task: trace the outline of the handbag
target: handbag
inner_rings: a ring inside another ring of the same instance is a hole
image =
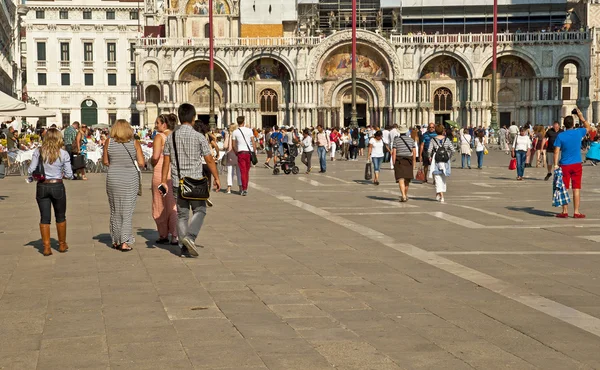
[[[365,170],[364,179],[368,181],[372,179],[372,166],[371,162],[367,162],[369,163],[366,163]]]
[[[195,179],[190,177],[181,177],[180,171],[180,167],[178,158],[175,131],[171,134],[173,137],[173,145],[175,157],[178,179],[179,177],[179,196],[184,199],[189,200],[197,200],[204,201],[210,198],[210,189],[208,179],[206,176],[199,179]]]
[[[80,154],[74,154],[73,156],[72,163],[72,167],[74,170],[78,170],[82,169],[86,167],[86,159],[84,155]]]
[[[38,162],[35,169],[32,173],[31,177],[36,181],[41,182],[45,181],[45,170],[42,157],[41,150],[38,150],[39,152]]]
[[[486,148],[488,147],[484,147],[484,155],[488,155],[489,153],[488,149]]]
[[[509,170],[516,170],[517,167],[516,158],[512,158],[510,161],[509,166]]]
[[[249,149],[251,148],[245,137],[241,128],[238,129],[242,135],[247,146],[251,154],[251,159],[252,165],[256,165],[258,162],[258,160],[255,151]]]
[[[136,169],[138,176],[138,190],[137,194],[138,196],[142,196],[142,184],[141,171],[137,163],[133,158],[131,155],[131,154],[123,142],[122,144],[124,148],[125,148],[129,155]]]
[[[426,177],[424,172],[423,167],[420,167],[417,172],[415,178],[416,181],[424,182],[426,179]]]

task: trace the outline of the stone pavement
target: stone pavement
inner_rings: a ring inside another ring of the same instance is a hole
[[[557,220],[551,205],[551,182],[543,182],[544,169],[527,169],[525,182],[515,182],[505,154],[494,152],[485,157],[487,167],[483,171],[454,169],[445,205],[436,203],[431,185],[411,185],[409,203],[398,204],[398,190],[386,163],[379,188],[362,181],[364,162],[328,162],[327,174],[273,176],[264,168],[252,169],[250,196],[214,194],[214,204],[198,242],[203,248],[198,259],[180,259],[177,248],[157,245],[148,189],[138,203],[133,223],[138,237],[132,253],[121,253],[108,247],[108,208],[103,175],[90,175],[89,182],[67,182],[70,252],[46,257],[41,256],[34,185],[26,185],[20,176],[0,181],[0,213],[5,220],[0,227],[0,369],[379,369],[600,369],[600,293],[598,265],[600,261],[600,191],[598,169],[586,166],[582,210],[589,217],[585,220]]]

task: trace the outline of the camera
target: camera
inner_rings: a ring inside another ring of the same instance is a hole
[[[571,114],[576,115],[577,115],[578,111],[577,112],[577,108],[576,108],[572,110]]]

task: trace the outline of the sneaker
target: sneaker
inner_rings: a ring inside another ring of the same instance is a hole
[[[443,198],[441,198],[440,201],[440,203],[444,204],[445,203],[445,199]]]
[[[193,241],[188,237],[184,237],[181,241],[183,245],[182,250],[182,255],[184,250],[183,248],[187,248],[187,253],[192,256],[195,257],[199,255],[194,241]]]
[[[206,205],[209,207],[213,207],[213,204],[211,200],[209,199],[206,200]]]
[[[243,196],[247,196],[248,195],[248,191],[246,190],[242,190],[241,195]]]
[[[231,189],[232,188],[228,187],[226,192],[227,194],[231,194]]]
[[[186,246],[182,246],[181,249],[181,253],[180,257],[183,258],[193,258],[197,256],[194,256],[190,253],[188,248]]]
[[[436,201],[440,201],[441,197],[438,193],[436,196]]]
[[[551,173],[547,173],[547,174],[544,179],[544,181],[548,181],[552,175]]]

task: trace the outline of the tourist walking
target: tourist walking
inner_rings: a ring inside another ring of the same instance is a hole
[[[511,150],[514,143],[515,137],[519,136],[520,130],[519,128],[513,120],[507,131],[508,133],[508,143],[510,146]]]
[[[306,166],[306,174],[310,173],[312,169],[312,156],[314,151],[313,144],[313,140],[310,134],[310,130],[306,128],[303,132],[303,136],[302,143],[303,150],[301,159],[302,163]]]
[[[364,128],[360,128],[359,134],[359,138],[358,147],[359,151],[358,155],[361,156],[365,155],[364,154],[364,149],[366,148],[368,141],[366,130]]]
[[[132,221],[137,199],[138,192],[140,188],[139,168],[143,167],[145,162],[140,143],[134,139],[133,129],[126,120],[120,119],[111,127],[110,137],[105,143],[103,155],[103,164],[109,168],[106,178],[106,185],[110,211],[110,233],[113,247],[123,252],[132,251],[131,245],[135,242],[133,231]]]
[[[66,193],[62,178],[71,179],[73,175],[68,152],[62,149],[64,142],[60,131],[55,128],[50,128],[47,132],[41,147],[34,151],[28,170],[29,175],[37,181],[36,192],[36,200],[40,213],[40,222],[39,227],[42,240],[44,256],[52,255],[50,235],[51,213],[54,208],[55,220],[59,243],[59,253],[65,253],[68,248],[66,241],[67,226],[66,221]],[[36,171],[41,160],[43,173]]]
[[[87,134],[88,128],[86,124],[82,124],[76,135],[76,137],[73,143],[73,147],[74,153],[78,154],[82,156],[87,159],[87,142],[88,144]],[[76,170],[76,178],[79,180],[88,180],[85,173],[86,168],[84,166],[83,168]]]
[[[515,138],[512,144],[512,156],[516,158],[517,166],[517,181],[522,181],[523,180],[526,161],[528,151],[532,148],[532,143],[530,138],[525,127],[520,127],[520,135]]]
[[[178,232],[182,257],[197,257],[198,253],[195,242],[201,230],[207,211],[206,201],[184,199],[180,191],[179,184],[186,177],[200,180],[203,176],[202,158],[206,162],[207,167],[213,178],[215,192],[220,190],[220,182],[214,158],[211,153],[209,144],[204,135],[194,130],[193,125],[196,115],[196,111],[193,105],[185,103],[178,107],[178,117],[181,124],[179,128],[168,137],[163,153],[164,157],[162,173],[162,185],[166,187],[168,180],[168,173],[171,173],[173,189],[177,205],[178,225]],[[189,213],[190,208],[193,214],[190,221]]]
[[[429,147],[428,148],[428,156],[431,160],[431,165],[428,177],[433,177],[436,191],[436,200],[442,203],[445,203],[444,195],[447,191],[447,179],[451,174],[451,159],[455,149],[452,141],[445,136],[445,129],[443,125],[439,124],[434,126],[434,131],[437,136],[431,138]]]
[[[66,127],[63,133],[63,139],[65,147],[65,149],[68,153],[70,157],[70,158],[72,162],[73,150],[73,142],[74,144],[76,138],[79,131],[79,126],[80,126],[79,122],[75,121],[71,126]]]
[[[472,141],[472,137],[466,129],[462,129],[459,139],[460,143],[461,161],[461,168],[465,170],[465,162],[468,169],[471,169],[471,164],[472,146],[473,148]]]
[[[233,133],[238,127],[236,123],[229,125],[229,129],[225,132],[224,147],[225,153],[224,160],[226,165],[227,171],[227,188],[226,193],[231,195],[231,189],[233,185],[233,178],[235,174],[239,188],[239,194],[243,193],[242,192],[242,179],[238,162],[238,157],[234,151],[233,138]],[[268,166],[269,159],[267,158],[266,166]]]
[[[350,139],[349,146],[349,153],[350,151],[349,158],[352,162],[353,161],[357,160],[359,144],[359,129],[357,128],[353,128],[355,129],[352,129],[349,136],[350,136],[349,141]]]
[[[552,175],[552,170],[554,163],[554,153],[555,147],[554,145],[557,135],[564,131],[560,128],[560,124],[558,121],[554,121],[552,127],[547,130],[544,137],[544,141],[543,146],[546,150],[547,174],[543,180],[548,181]]]
[[[395,128],[397,134],[394,136],[394,140],[392,143],[392,151],[391,155],[392,163],[394,163],[394,172],[396,181],[399,185],[401,196],[400,202],[408,202],[408,191],[410,183],[414,176],[414,169],[416,162],[416,150],[417,144],[408,134],[409,130],[407,126],[403,125],[398,128]]]
[[[156,242],[159,244],[165,244],[178,245],[177,218],[177,211],[175,199],[173,195],[173,189],[172,182],[168,181],[167,186],[167,193],[164,195],[159,189],[162,179],[163,152],[167,137],[173,132],[177,123],[177,118],[175,114],[162,114],[158,116],[155,122],[155,129],[157,133],[154,138],[153,145],[153,154],[151,158],[151,163],[153,167],[152,188],[152,212],[157,228],[159,238]],[[171,179],[170,172],[167,176],[169,180]],[[171,239],[169,241],[169,235],[171,235]]]
[[[420,148],[419,153],[421,153],[421,161],[423,165],[425,173],[429,173],[429,168],[431,164],[431,160],[429,156],[430,151],[429,150],[431,139],[437,136],[436,131],[436,125],[433,123],[429,123],[427,127],[427,131],[422,135],[422,140]],[[427,177],[424,181],[427,182]]]
[[[341,136],[337,128],[333,128],[329,136],[330,148],[330,153],[331,161],[335,161],[336,150],[340,147],[339,140]]]
[[[247,196],[248,192],[249,174],[251,163],[252,154],[256,151],[251,129],[246,127],[245,126],[245,116],[241,116],[237,118],[238,128],[232,134],[234,150],[238,158],[238,164],[241,176],[241,196]],[[288,145],[293,145],[293,143],[288,143]]]
[[[317,128],[316,142],[317,146],[317,152],[319,159],[320,165],[320,169],[319,173],[326,173],[326,155],[331,146],[330,140],[327,134],[323,129],[322,125],[318,125]]]
[[[502,125],[502,126],[499,130],[498,137],[500,150],[504,151],[507,155],[509,153],[508,150],[507,139],[508,141],[508,131],[506,127],[506,125]]]
[[[373,164],[373,174],[374,172],[373,181],[373,185],[379,185],[379,180],[380,166],[384,159],[384,148],[383,135],[382,131],[377,131],[374,136],[369,142],[368,155]],[[367,163],[369,160],[367,158]]]
[[[477,132],[477,136],[475,139],[475,149],[477,157],[478,167],[479,170],[481,170],[483,166],[483,161],[485,153],[487,150],[487,139],[485,136],[485,132],[484,130],[480,130],[478,131]]]
[[[266,160],[264,164],[265,169],[266,168],[272,168],[270,164],[272,158],[274,162],[275,161],[273,153],[273,147],[271,143],[271,128],[267,128],[266,130],[265,128],[264,139],[264,145],[266,153]]]
[[[554,142],[554,169],[559,169],[559,163],[563,173],[564,186],[567,190],[571,187],[573,192],[574,218],[581,219],[587,217],[580,212],[580,196],[582,180],[582,164],[581,145],[582,141],[591,130],[591,126],[583,116],[580,110],[576,108],[576,112],[580,122],[585,127],[581,128],[574,128],[574,118],[570,115],[564,118],[563,123],[565,128],[564,132],[558,134]],[[555,216],[559,218],[568,218],[568,204],[562,205],[562,212]]]

